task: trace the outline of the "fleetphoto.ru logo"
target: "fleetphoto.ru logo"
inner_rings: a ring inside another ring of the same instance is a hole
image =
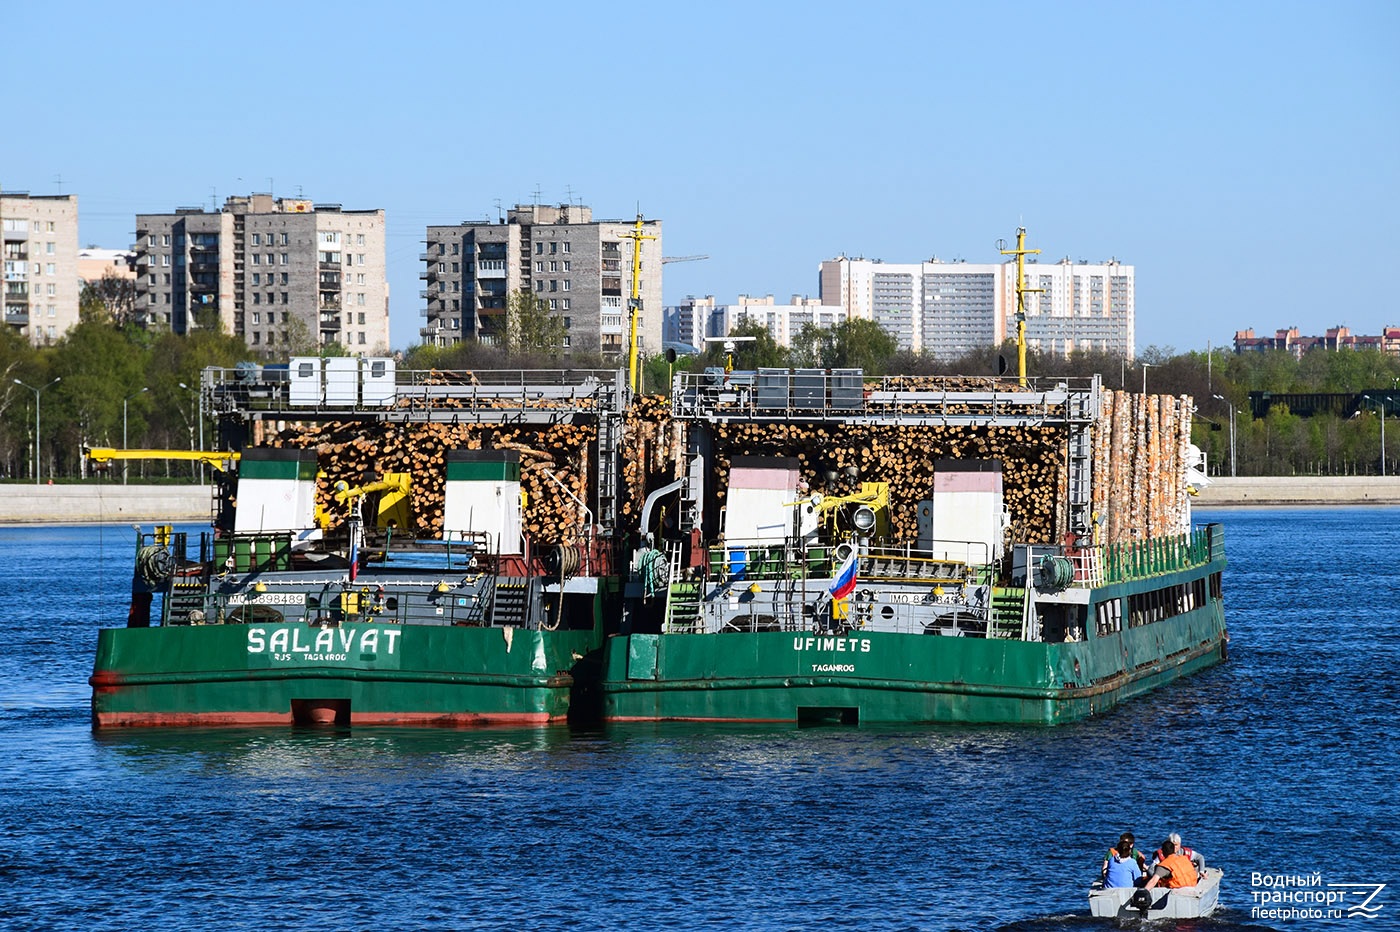
[[[1320,872],[1309,875],[1282,874],[1272,875],[1253,871],[1251,875],[1252,897],[1251,918],[1268,919],[1378,918],[1385,906],[1380,897],[1387,885],[1383,883],[1354,883],[1324,882]]]

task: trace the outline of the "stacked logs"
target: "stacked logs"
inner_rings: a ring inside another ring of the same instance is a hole
[[[851,484],[844,479],[849,467],[854,467],[857,481],[880,481],[889,483],[893,537],[898,540],[917,539],[917,504],[931,496],[936,459],[999,459],[1002,465],[1005,504],[1011,516],[1014,540],[1050,541],[1056,529],[1057,488],[1064,461],[1063,430],[1053,428],[1023,427],[812,426],[795,424],[730,423],[715,425],[716,460],[711,478],[722,506],[731,457],[741,455],[794,457],[811,490],[842,495]],[[827,474],[834,471],[838,477],[834,488]]]
[[[1189,529],[1190,504],[1189,491],[1184,479],[1190,442],[1192,400],[1187,396],[1145,395],[1104,390],[1100,399],[1100,418],[1094,434],[1094,484],[1093,509],[1099,523],[1098,543],[1116,543],[1155,536],[1181,533]]]
[[[541,544],[575,542],[583,538],[588,520],[578,503],[590,501],[590,445],[597,437],[593,425],[554,424],[546,426],[483,424],[369,424],[362,422],[289,423],[267,438],[267,445],[318,450],[317,504],[334,516],[344,516],[347,507],[334,502],[334,488],[341,480],[351,487],[382,478],[383,474],[409,472],[412,478],[411,509],[417,536],[440,537],[442,529],[447,450],[512,449],[520,454],[522,491],[527,495],[522,527],[531,540]]]

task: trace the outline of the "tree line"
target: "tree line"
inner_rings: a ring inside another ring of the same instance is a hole
[[[79,323],[54,344],[35,347],[12,328],[0,329],[0,480],[33,480],[35,460],[36,396],[39,403],[38,461],[40,478],[63,480],[87,475],[82,448],[96,446],[187,450],[214,443],[212,423],[201,424],[197,385],[204,367],[232,367],[241,361],[284,362],[292,355],[343,355],[343,346],[317,347],[309,338],[271,357],[220,331],[213,320],[183,336],[143,330],[124,309],[122,297],[90,285],[84,289]],[[1134,359],[1094,351],[1065,357],[1028,352],[1028,373],[1040,377],[1100,376],[1108,388],[1192,396],[1197,412],[1192,438],[1208,455],[1212,473],[1230,473],[1230,409],[1235,419],[1235,466],[1239,476],[1377,474],[1381,469],[1381,414],[1400,414],[1400,360],[1375,350],[1308,353],[1300,360],[1283,351],[1239,354],[1224,350],[1184,352],[1152,346]],[[853,320],[827,329],[807,324],[788,347],[779,346],[760,323],[743,322],[733,335],[754,338],[734,343],[733,367],[860,368],[867,374],[994,375],[1008,362],[1015,369],[1015,346],[988,347],[950,361],[897,350],[894,340],[873,321]],[[495,344],[417,345],[401,354],[400,367],[410,369],[610,368],[626,363],[616,357],[565,349],[567,333],[562,321],[529,291],[512,294]],[[1261,391],[1280,393],[1368,393],[1375,396],[1351,417],[1323,413],[1305,418],[1277,404],[1261,419],[1250,416],[1249,394]],[[701,355],[671,360],[656,354],[645,361],[643,390],[664,392],[673,372],[725,365],[725,349],[712,342]],[[198,466],[160,461],[130,464],[133,478],[189,477]],[[1399,421],[1387,435],[1386,461],[1393,466],[1400,451]]]

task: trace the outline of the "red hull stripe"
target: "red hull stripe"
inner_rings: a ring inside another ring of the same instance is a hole
[[[425,726],[458,727],[539,725],[564,720],[564,716],[551,716],[546,712],[493,713],[370,712],[351,712],[350,726]],[[143,712],[99,712],[94,715],[97,727],[189,726],[288,726],[294,723],[291,712],[219,712],[197,713]]]

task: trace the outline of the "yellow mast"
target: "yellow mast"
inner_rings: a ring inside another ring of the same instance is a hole
[[[1028,250],[1024,248],[1026,229],[1020,226],[1017,231],[1017,242],[1015,251],[999,247],[1002,255],[1015,255],[1017,262],[1017,282],[1016,286],[1017,304],[1016,320],[1017,324],[1018,372],[1019,385],[1023,387],[1027,385],[1025,328],[1025,310],[1024,295],[1028,293],[1043,293],[1044,289],[1026,289],[1024,277],[1024,256],[1028,254],[1038,254],[1042,251],[1038,249]]]
[[[641,266],[640,250],[642,241],[656,239],[656,236],[643,233],[643,216],[638,212],[633,231],[622,235],[633,241],[632,273],[631,282],[631,297],[629,301],[630,332],[629,355],[629,386],[634,395],[639,391],[638,368],[638,319],[641,308],[639,281]]]

